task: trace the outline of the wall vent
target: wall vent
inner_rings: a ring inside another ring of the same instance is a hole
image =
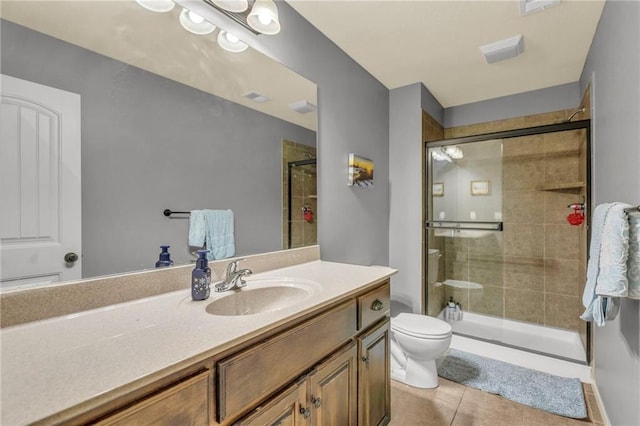
[[[259,93],[255,91],[249,91],[241,96],[259,103],[262,103],[268,101],[269,99],[268,97]]]

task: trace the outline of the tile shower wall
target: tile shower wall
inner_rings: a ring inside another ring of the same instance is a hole
[[[481,283],[482,289],[461,289],[445,286],[445,298],[452,297],[469,311],[580,331],[584,326],[578,318],[581,312],[581,281],[584,265],[584,249],[580,249],[586,234],[584,225],[577,227],[569,225],[566,220],[569,204],[583,202],[585,168],[580,165],[580,158],[584,159],[585,138],[584,129],[566,132],[507,139],[503,140],[503,213],[504,231],[476,239],[446,238],[437,244],[444,245],[444,273],[446,278]]]
[[[585,138],[585,130],[578,130],[505,140],[503,149],[504,173],[504,259],[505,317],[534,322],[550,326],[579,330],[581,308],[579,282],[579,257],[580,235],[585,225],[577,227],[569,225],[566,219],[569,204],[582,202],[581,193],[584,187],[584,181],[580,181],[580,154]]]
[[[312,170],[308,167],[302,167],[293,170],[291,194],[291,244],[289,248],[288,203],[289,192],[288,181],[288,163],[293,161],[306,160],[316,157],[316,148],[301,144],[290,141],[282,140],[282,149],[283,190],[282,239],[282,249],[294,248],[317,244],[317,177],[314,166]],[[305,205],[311,208],[314,216],[311,223],[305,221],[303,215],[303,209]]]

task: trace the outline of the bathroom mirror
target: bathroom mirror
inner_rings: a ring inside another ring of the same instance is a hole
[[[317,105],[316,85],[250,47],[245,52],[233,53],[223,50],[216,41],[219,30],[207,35],[195,35],[184,30],[179,22],[180,6],[166,13],[153,13],[133,1],[2,1],[1,73],[80,95],[81,110],[82,260],[83,278],[154,268],[161,246],[167,244],[176,265],[193,261],[188,243],[189,214],[162,215],[165,209],[187,212],[196,209],[230,209],[234,212],[236,256],[282,249],[283,235],[283,140],[291,141],[316,153],[316,112],[295,112],[289,104]]]

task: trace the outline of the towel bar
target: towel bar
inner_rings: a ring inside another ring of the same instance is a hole
[[[431,229],[443,229],[464,230],[468,230],[503,231],[503,222],[492,222],[470,221],[450,221],[439,220],[435,221],[425,221],[425,227]]]
[[[624,211],[628,213],[631,212],[640,212],[640,205],[638,206],[624,209]]]
[[[169,209],[165,209],[163,212],[164,216],[169,217],[173,214],[190,214],[190,212],[188,211],[172,211]]]

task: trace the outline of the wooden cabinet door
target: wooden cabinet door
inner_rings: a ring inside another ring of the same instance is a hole
[[[311,411],[311,424],[315,426],[356,426],[357,416],[357,402],[356,398],[357,382],[357,348],[354,341],[314,369],[309,378],[309,399]]]
[[[134,426],[145,425],[163,426],[186,425],[198,426],[209,424],[209,399],[211,378],[208,369],[154,395],[142,400],[123,410],[95,423],[100,426],[115,425],[121,426],[128,425]]]
[[[358,360],[359,364],[358,373],[358,426],[369,426],[386,425],[390,420],[390,375],[389,352],[389,319],[386,320],[373,328],[358,338]]]
[[[286,389],[282,392],[270,399],[247,416],[234,424],[234,426],[308,426],[311,413],[307,403],[307,381],[303,380]]]

